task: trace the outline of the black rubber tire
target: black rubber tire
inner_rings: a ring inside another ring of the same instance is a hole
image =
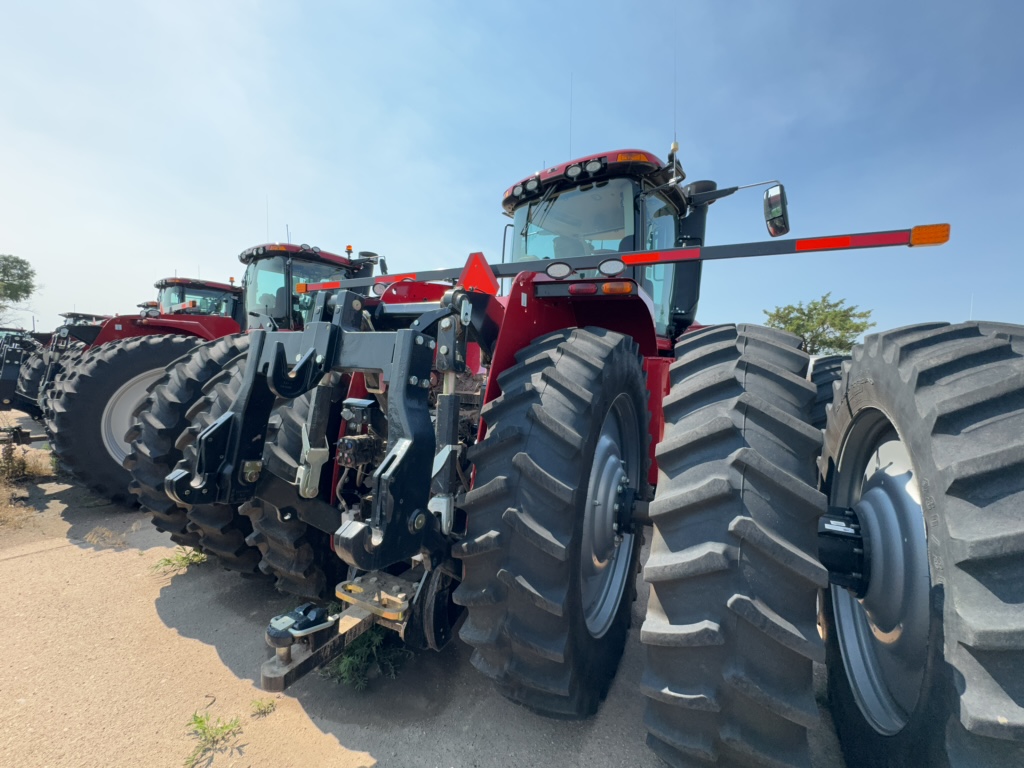
[[[855,455],[859,421],[882,412],[908,450],[919,487],[926,533],[928,569],[931,582],[928,610],[928,649],[916,705],[899,732],[883,736],[860,711],[846,673],[829,591],[824,606],[830,704],[848,766],[989,768],[1024,765],[1024,375],[1024,327],[972,322],[953,325],[938,323],[913,326],[868,336],[845,372],[828,419],[822,464],[834,503],[840,500],[855,469],[842,463],[844,455]]]
[[[755,326],[713,326],[683,335],[676,347],[676,360],[670,371],[671,389],[663,404],[665,431],[656,453],[659,466],[657,491],[650,510],[654,533],[644,575],[652,590],[640,638],[647,649],[641,691],[648,699],[646,714],[647,743],[660,758],[674,766],[808,766],[808,729],[818,724],[818,712],[813,693],[813,662],[825,659],[816,624],[818,590],[827,584],[827,574],[816,558],[816,532],[806,530],[825,510],[825,497],[815,489],[822,434],[809,423],[817,390],[806,377],[809,359],[789,333]]]
[[[164,491],[164,479],[181,459],[182,454],[175,444],[178,438],[189,426],[188,411],[203,395],[203,387],[235,358],[246,353],[249,347],[249,337],[242,333],[199,345],[187,356],[175,361],[150,389],[148,395],[134,413],[134,423],[125,438],[131,443],[131,449],[124,462],[124,468],[132,475],[129,489],[137,498],[143,510],[150,512],[153,525],[159,530],[168,533],[172,541],[179,545],[196,548],[200,546],[198,533],[188,530],[188,518],[186,510],[178,506]]]
[[[260,567],[263,572],[273,577],[278,591],[310,599],[332,599],[334,585],[346,577],[347,567],[334,553],[331,547],[331,532],[321,531],[299,519],[296,509],[280,508],[267,500],[258,497],[242,505],[241,512],[251,520],[253,531],[248,540],[249,544],[258,548],[262,555]],[[302,428],[310,408],[310,398],[308,394],[294,400],[287,401],[276,409],[269,426],[264,457],[265,466],[290,482],[294,482],[302,445]],[[330,472],[332,464],[324,464],[324,471]]]
[[[44,376],[38,398],[38,402],[41,413],[39,420],[49,435],[48,425],[53,413],[52,404],[52,397],[56,384],[65,377],[67,371],[71,370],[82,358],[89,351],[82,342],[73,342],[68,348],[58,353],[48,351],[44,352],[44,359],[51,368]]]
[[[39,349],[32,352],[26,360],[21,365],[16,385],[16,395],[14,401],[14,405],[34,419],[38,419],[43,415],[38,403],[40,390],[47,367],[45,356],[45,350]]]
[[[811,424],[817,428],[824,429],[826,425],[826,410],[833,400],[835,387],[842,375],[843,363],[850,360],[850,355],[832,355],[817,358],[811,362],[810,380],[815,385],[817,392],[812,411]]]
[[[452,598],[468,612],[459,637],[474,648],[471,661],[507,697],[545,715],[568,718],[585,717],[595,712],[608,690],[622,654],[636,594],[640,533],[631,534],[620,544],[628,554],[623,590],[609,606],[607,629],[597,638],[588,629],[584,612],[580,564],[589,483],[600,433],[614,403],[623,396],[635,423],[639,458],[634,468],[627,468],[631,484],[646,499],[649,461],[648,396],[637,346],[631,338],[596,327],[561,331],[541,337],[516,354],[516,363],[497,378],[503,393],[484,407],[480,416],[487,424],[486,438],[468,453],[476,471],[475,484],[464,500],[469,526],[464,540],[452,553],[463,562],[463,577]]]
[[[62,468],[97,494],[112,501],[134,506],[137,499],[127,490],[132,476],[122,467],[123,457],[110,453],[104,441],[104,411],[112,397],[138,377],[151,374],[155,377],[170,363],[188,352],[201,341],[198,337],[179,335],[152,335],[114,341],[89,350],[71,368],[67,368],[54,384],[47,416],[47,428],[53,450]]]
[[[260,552],[245,542],[252,529],[248,518],[240,514],[235,505],[207,503],[188,505],[185,511],[188,523],[187,531],[195,536],[199,548],[207,554],[215,557],[224,568],[246,574],[258,573]],[[243,379],[247,362],[247,354],[238,355],[207,383],[200,398],[187,411],[188,428],[179,434],[174,447],[183,456],[176,466],[194,469],[196,459],[195,440],[200,432],[229,410],[236,397]]]

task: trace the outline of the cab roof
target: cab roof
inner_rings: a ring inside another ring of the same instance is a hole
[[[230,284],[199,279],[176,277],[168,277],[157,281],[154,285],[157,289],[161,289],[175,285],[180,285],[218,290],[234,293],[241,293],[241,288]]]
[[[348,256],[343,256],[324,251],[315,246],[273,243],[268,243],[251,247],[239,254],[239,259],[242,263],[247,265],[262,258],[267,258],[280,254],[288,254],[298,258],[341,266],[350,266],[352,262]],[[351,253],[351,246],[348,246],[347,252]]]
[[[502,206],[509,215],[522,203],[540,195],[554,184],[566,186],[575,186],[591,180],[598,181],[610,178],[625,177],[643,178],[666,176],[666,181],[671,174],[671,166],[662,162],[655,154],[644,150],[632,149],[621,149],[588,155],[537,172],[525,178],[508,188],[503,195]],[[681,169],[677,169],[678,177],[683,178]],[[528,189],[528,184],[534,188]]]

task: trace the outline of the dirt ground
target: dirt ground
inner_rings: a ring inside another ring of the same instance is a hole
[[[246,579],[204,563],[170,575],[153,569],[157,562],[175,552],[166,536],[154,530],[144,513],[104,504],[79,488],[53,478],[20,486],[29,513],[0,520],[0,609],[8,640],[0,662],[0,766],[182,766],[197,744],[186,727],[195,712],[227,721],[238,716],[242,729],[219,750],[198,761],[198,766],[296,766],[466,768],[521,765],[652,768],[663,765],[643,744],[643,701],[637,686],[643,663],[637,628],[647,599],[643,593],[634,608],[634,628],[611,693],[596,717],[584,722],[549,721],[505,700],[471,667],[469,648],[456,640],[442,653],[423,652],[408,661],[395,680],[378,678],[362,693],[312,674],[281,695],[263,694],[255,683],[260,663],[270,654],[262,635],[269,617],[294,607],[295,599],[281,596],[263,579]],[[814,737],[814,768],[843,768],[826,714]],[[265,718],[252,715],[253,700],[273,698],[276,706]]]

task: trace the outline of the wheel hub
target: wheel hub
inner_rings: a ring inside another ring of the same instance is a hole
[[[852,507],[852,518],[860,523],[865,565],[858,595],[836,584],[831,586],[837,635],[851,688],[864,715],[877,731],[890,736],[903,728],[916,705],[923,680],[928,643],[930,586],[926,535],[918,485],[908,451],[897,437],[877,441],[862,461],[863,473],[859,497]]]
[[[640,443],[636,425],[637,421],[629,398],[619,395],[605,418],[595,449],[584,513],[580,559],[580,582],[584,617],[589,631],[593,637],[602,637],[613,623],[628,579],[634,534],[626,532],[620,522],[627,506],[632,506],[630,489],[638,486],[639,450]]]
[[[107,402],[101,416],[101,435],[104,446],[109,454],[118,464],[122,464],[131,449],[124,437],[132,425],[135,410],[147,395],[149,387],[163,374],[164,369],[159,368],[150,371],[146,371],[129,380],[116,390]]]

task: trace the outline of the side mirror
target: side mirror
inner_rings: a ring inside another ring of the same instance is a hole
[[[769,187],[764,194],[764,215],[768,231],[771,237],[777,237],[787,234],[790,230],[787,201],[783,185],[779,184]]]

